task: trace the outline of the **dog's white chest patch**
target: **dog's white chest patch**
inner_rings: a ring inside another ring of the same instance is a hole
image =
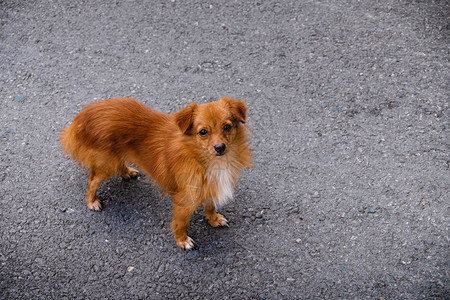
[[[213,184],[217,185],[217,196],[213,200],[216,205],[221,205],[232,199],[233,197],[234,184],[232,175],[229,169],[225,168],[213,168],[208,171],[208,180]]]

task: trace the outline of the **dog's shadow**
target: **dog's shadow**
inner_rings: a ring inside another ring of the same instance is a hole
[[[97,196],[102,203],[103,209],[101,213],[92,212],[94,220],[90,223],[96,223],[100,229],[108,232],[113,235],[124,237],[135,237],[141,235],[145,235],[150,232],[153,234],[170,232],[167,223],[170,217],[171,200],[162,196],[160,188],[153,183],[145,176],[140,176],[137,178],[125,180],[119,177],[113,177],[102,183],[97,192]]]
[[[98,237],[102,235],[105,239],[122,240],[127,241],[138,240],[145,244],[158,244],[163,247],[178,250],[174,245],[170,225],[172,214],[172,198],[162,195],[162,190],[149,178],[145,174],[135,178],[126,180],[117,176],[104,181],[100,186],[97,192],[97,196],[100,200],[103,208],[102,212],[91,211],[85,206],[84,201],[79,203],[79,207],[87,212],[83,220],[87,222],[88,234]],[[191,218],[188,233],[196,242],[196,249],[193,253],[181,252],[189,258],[199,258],[220,253],[225,256],[234,247],[235,231],[240,225],[239,214],[231,207],[221,209],[220,213],[224,214],[232,223],[230,228],[213,228],[207,222],[203,208],[199,207]],[[85,191],[87,181],[81,178],[77,185],[79,189]]]

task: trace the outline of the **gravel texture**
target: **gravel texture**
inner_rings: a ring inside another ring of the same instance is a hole
[[[0,4],[0,288],[1,299],[415,299],[445,299],[449,294],[450,118],[449,114],[450,84],[449,42],[450,5],[448,1],[389,0],[219,1],[22,1],[2,0]],[[248,126],[252,133],[251,145],[255,152],[254,168],[245,171],[236,189],[235,200],[219,210],[229,219],[231,228],[215,229],[208,225],[201,210],[193,216],[187,233],[196,240],[198,248],[188,253],[177,248],[170,233],[171,199],[162,197],[158,188],[144,175],[128,182],[115,177],[102,184],[98,194],[104,205],[103,213],[89,211],[84,202],[88,173],[63,155],[58,140],[59,133],[85,105],[94,100],[118,96],[132,96],[157,110],[173,112],[192,102],[204,103],[226,95],[245,100],[248,106]]]

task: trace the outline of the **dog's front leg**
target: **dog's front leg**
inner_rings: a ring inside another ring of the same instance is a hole
[[[197,207],[197,205],[193,204],[187,204],[183,196],[178,194],[174,196],[173,211],[173,220],[171,225],[173,232],[174,238],[176,242],[178,247],[187,250],[193,249],[194,245],[194,240],[187,235],[187,229],[189,225],[190,218]]]
[[[216,227],[222,226],[226,226],[229,227],[228,221],[223,215],[216,213],[215,205],[213,201],[211,200],[204,205],[204,206],[206,217],[211,226]]]

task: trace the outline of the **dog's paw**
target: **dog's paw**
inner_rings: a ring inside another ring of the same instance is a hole
[[[178,247],[183,249],[186,250],[192,250],[194,247],[194,240],[192,239],[188,236],[185,241],[176,241]]]
[[[93,202],[87,203],[88,208],[95,211],[100,211],[102,210],[102,206],[99,200],[97,199],[96,198]]]
[[[121,176],[125,179],[129,179],[135,177],[137,177],[139,175],[139,171],[131,167],[127,167],[126,171],[121,174]]]
[[[220,227],[224,226],[229,227],[228,220],[222,215],[217,213],[212,216],[208,218],[208,221],[211,226],[216,227]]]

